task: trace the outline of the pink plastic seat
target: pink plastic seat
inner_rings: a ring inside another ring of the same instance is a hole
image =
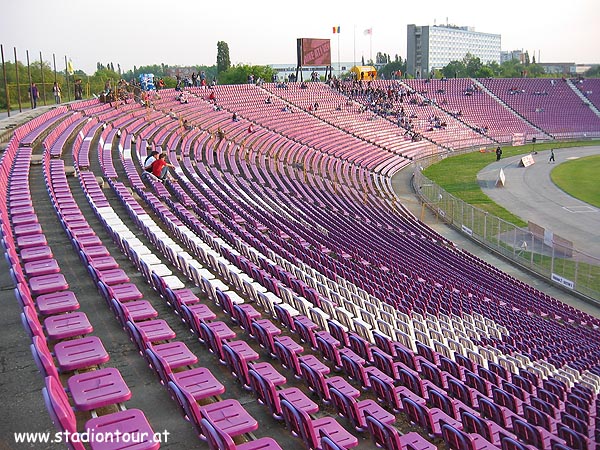
[[[274,439],[266,437],[236,445],[230,435],[219,428],[209,419],[203,418],[200,422],[201,429],[211,449],[228,450],[281,450],[281,448]]]
[[[169,376],[171,380],[179,386],[183,390],[187,392],[196,400],[200,400],[221,395],[226,391],[224,385],[219,382],[209,369],[203,367],[199,367],[179,372],[171,372]]]
[[[151,347],[158,355],[164,359],[169,367],[173,370],[178,368],[195,364],[198,362],[198,358],[183,342],[177,341],[172,341],[164,344],[152,345]]]
[[[109,361],[109,356],[104,347],[100,339],[96,336],[87,336],[82,338],[58,342],[53,349],[58,366],[61,371],[72,371],[99,365]]]
[[[21,226],[33,224],[37,224],[38,222],[38,218],[36,214],[35,213],[31,213],[29,214],[24,214],[11,217],[11,221],[13,225],[13,227]]]
[[[125,313],[128,318],[135,322],[143,321],[156,318],[158,315],[158,313],[151,304],[151,303],[146,300],[135,300],[120,304]],[[113,300],[117,302],[114,298]]]
[[[61,291],[48,294],[44,294],[40,295],[35,299],[35,303],[40,314],[45,315],[57,314],[72,311],[79,309],[80,305],[73,291]]]
[[[88,258],[88,262],[90,266],[91,266],[98,271],[102,271],[110,269],[115,269],[119,267],[119,266],[115,259],[111,256],[97,256]]]
[[[132,394],[122,377],[118,369],[111,367],[72,375],[67,382],[75,408],[81,411],[87,411],[107,406],[124,402],[130,399]]]
[[[283,420],[281,408],[281,399],[285,399],[291,403],[296,407],[305,411],[310,414],[315,413],[319,410],[319,406],[314,402],[299,388],[293,387],[277,390],[275,384],[268,379],[256,371],[251,367],[249,371],[249,383],[259,402],[267,406],[275,419]]]
[[[273,340],[274,342],[278,342],[282,345],[286,347],[292,352],[297,354],[301,353],[304,349],[301,345],[297,343],[294,339],[289,336],[275,336]]]
[[[173,339],[176,337],[176,333],[172,330],[166,321],[162,319],[156,319],[135,323],[144,341],[151,343]]]
[[[111,286],[119,284],[128,283],[130,279],[127,274],[123,269],[117,268],[113,268],[115,269],[97,270],[96,271],[99,280],[103,282],[108,286]]]
[[[401,436],[397,429],[392,426],[383,423],[368,413],[365,414],[367,427],[372,440],[376,446],[386,450],[403,450],[407,449],[414,450],[434,450],[438,448],[435,445],[428,441],[419,434],[415,432],[410,432]]]
[[[41,260],[54,257],[52,251],[50,247],[45,245],[43,246],[38,246],[27,248],[22,249],[20,252],[20,257],[23,262],[27,262],[32,261]]]
[[[189,310],[198,320],[203,321],[209,321],[214,320],[217,316],[210,308],[207,304],[201,303],[194,304],[185,305]]]
[[[227,399],[200,407],[199,410],[202,417],[211,421],[215,426],[219,428],[225,433],[232,437],[251,432],[258,428],[258,423],[245,409],[237,399]]]
[[[142,411],[138,409],[128,409],[126,410],[90,419],[86,423],[85,427],[91,436],[98,434],[104,436],[117,435],[117,430],[121,436],[127,435],[128,439],[115,440],[114,442],[100,442],[100,439],[94,439],[90,446],[92,450],[156,450],[160,448],[160,440],[154,440],[155,433],[147,419]],[[132,445],[135,437],[138,440]]]
[[[88,246],[86,247],[82,250],[86,256],[90,259],[92,259],[98,257],[103,257],[110,256],[110,253],[106,247],[100,244],[98,245],[92,246]]]
[[[359,401],[341,392],[337,389],[332,387],[330,390],[332,401],[341,416],[347,418],[355,429],[360,432],[366,431],[367,427],[365,415],[369,414],[381,422],[389,425],[395,422],[396,418],[395,415],[390,413],[372,399],[367,399]]]
[[[43,275],[30,278],[29,283],[30,288],[33,295],[38,295],[67,290],[69,286],[63,274],[60,273],[56,274]]]
[[[135,284],[131,283],[124,283],[122,284],[108,286],[108,291],[112,298],[116,299],[122,303],[133,300],[140,300],[143,296]]]
[[[47,259],[43,259],[34,261],[26,262],[23,266],[24,271],[26,276],[31,277],[54,274],[60,272],[60,268],[57,261],[52,258]]]
[[[29,224],[25,224],[17,225],[13,227],[13,233],[17,239],[22,236],[37,234],[42,234],[42,226],[38,223],[31,223]]]
[[[324,417],[317,419],[311,419],[308,413],[297,408],[286,400],[281,400],[282,413],[287,427],[293,434],[301,439],[309,449],[321,449],[320,444],[320,440],[321,430],[325,433],[338,445],[344,448],[351,448],[358,445],[358,439],[353,435],[347,431],[332,417]]]
[[[71,338],[76,336],[80,336],[92,333],[93,328],[84,312],[71,312],[64,314],[56,315],[47,317],[44,321],[44,326],[48,339],[53,340],[59,340]]]

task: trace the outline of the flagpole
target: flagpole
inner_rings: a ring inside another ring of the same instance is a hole
[[[370,60],[371,64],[374,64],[372,56],[372,28],[370,28],[369,39],[370,37]]]
[[[340,54],[340,34],[338,31],[338,78],[341,78],[341,71]]]
[[[355,68],[356,66],[356,24],[354,24],[353,37],[353,64]]]

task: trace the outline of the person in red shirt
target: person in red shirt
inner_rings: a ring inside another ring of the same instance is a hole
[[[166,153],[161,153],[156,161],[152,165],[152,173],[162,181],[166,179],[168,172],[168,167],[174,168],[174,166],[166,161]]]

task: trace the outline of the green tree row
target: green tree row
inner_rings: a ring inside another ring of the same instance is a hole
[[[560,75],[552,73],[546,73],[544,67],[535,61],[535,55],[530,62],[528,53],[525,52],[524,62],[517,60],[512,60],[506,61],[501,64],[494,62],[487,64],[483,64],[479,58],[472,55],[468,54],[461,60],[452,61],[442,69],[436,71],[432,74],[434,78],[441,78],[442,76],[448,78],[464,78],[468,77],[479,78],[516,78],[520,77],[535,78],[545,77],[550,78],[555,78]],[[596,77],[600,76],[600,66],[596,66],[587,71],[583,76],[590,77]]]

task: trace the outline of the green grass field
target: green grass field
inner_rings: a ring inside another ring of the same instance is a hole
[[[552,170],[551,175],[552,181],[565,192],[580,200],[600,208],[600,184],[599,180],[600,168],[600,156],[590,156],[585,158],[575,159],[562,163]]]
[[[481,190],[477,180],[477,173],[496,160],[496,156],[493,151],[488,153],[474,152],[447,158],[425,169],[423,174],[451,194],[466,202],[500,218],[520,227],[525,226],[526,222],[495,203]],[[590,141],[572,142],[558,144],[552,143],[535,144],[535,150],[540,151],[563,147],[590,146]],[[503,158],[530,153],[534,150],[532,144],[522,146],[512,147],[503,147]],[[592,177],[591,181],[597,180],[597,174],[596,178]]]

